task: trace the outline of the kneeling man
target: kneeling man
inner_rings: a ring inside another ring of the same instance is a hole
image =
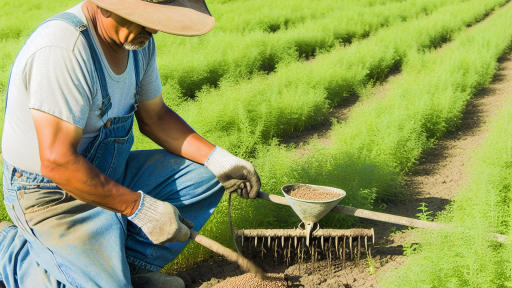
[[[245,198],[255,198],[260,188],[260,180],[252,165],[203,139],[182,119],[163,102],[161,83],[156,62],[156,50],[152,35],[159,31],[176,35],[195,36],[205,34],[213,28],[214,21],[203,0],[88,0],[45,21],[30,37],[16,58],[8,85],[2,145],[3,158],[3,189],[5,206],[13,223],[0,223],[0,286],[23,287],[184,287],[183,281],[177,277],[157,272],[178,256],[187,244],[191,227],[198,231],[209,218],[225,191],[234,192]],[[132,151],[134,117],[137,121],[140,131],[164,149]]]

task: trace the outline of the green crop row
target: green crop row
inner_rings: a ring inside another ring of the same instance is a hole
[[[238,82],[224,82],[219,89],[204,91],[197,100],[184,103],[176,110],[196,129],[209,140],[243,157],[252,157],[258,145],[267,145],[276,138],[283,138],[291,132],[304,129],[323,120],[331,108],[350,95],[358,94],[365,85],[385,79],[390,71],[400,68],[409,55],[438,47],[450,39],[467,26],[480,20],[496,7],[507,1],[503,0],[486,1],[473,0],[467,2],[455,4],[440,9],[429,15],[416,20],[397,24],[377,32],[374,36],[353,44],[316,57],[314,61],[295,63],[282,68],[272,75],[257,77],[250,80]],[[147,147],[149,141],[138,141],[136,148]]]
[[[231,33],[235,33],[242,37],[246,32],[261,31],[272,33],[291,28],[304,22],[320,19],[338,10],[344,10],[348,12],[352,10],[358,10],[362,7],[369,7],[387,4],[393,2],[400,2],[404,0],[387,0],[389,1],[375,0],[356,1],[350,0],[331,1],[313,0],[285,0],[277,2],[268,2],[257,0],[237,2],[232,2],[225,4],[208,1],[210,10],[217,22],[213,32]]]
[[[288,5],[278,2],[279,8],[274,8],[269,19],[265,13],[251,14],[251,10],[237,14],[233,12],[239,8],[228,9],[229,15],[220,14],[218,26],[208,34],[198,38],[169,37],[165,35],[156,35],[159,54],[158,63],[165,94],[179,99],[192,97],[204,87],[217,86],[222,79],[243,79],[255,74],[272,72],[279,66],[315,55],[319,51],[332,49],[342,43],[350,43],[356,39],[365,37],[384,27],[422,15],[430,13],[443,6],[462,1],[460,0],[412,0],[374,5],[369,0],[362,3],[355,1],[338,2],[334,1],[319,1],[320,5],[311,7],[312,3],[307,1],[284,1],[304,13],[313,13],[318,18],[287,12]],[[240,22],[228,19],[246,14],[255,19],[251,22],[243,18]],[[293,15],[299,15],[295,22],[291,20]],[[246,26],[245,33],[240,32]],[[258,1],[253,3],[262,4]]]

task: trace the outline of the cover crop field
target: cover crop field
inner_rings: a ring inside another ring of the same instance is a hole
[[[293,183],[307,183],[344,189],[348,194],[339,204],[383,212],[391,205],[406,205],[415,195],[405,183],[421,161],[446,136],[457,132],[463,123],[463,115],[478,93],[493,81],[501,60],[510,53],[512,41],[512,4],[507,0],[287,0],[272,2],[257,0],[212,0],[207,2],[216,20],[216,27],[206,36],[191,38],[172,36],[161,33],[156,34],[157,58],[166,103],[186,120],[203,137],[254,164],[262,181],[262,191],[280,196],[280,186]],[[452,203],[434,217],[419,216],[425,219],[449,224],[453,228],[431,231],[413,230],[419,244],[404,244],[407,261],[393,272],[379,274],[375,281],[383,287],[512,287],[512,251],[510,243],[498,243],[492,239],[492,232],[511,236],[512,158],[512,96],[496,116],[489,120],[490,129],[482,148],[475,152],[467,164],[469,176]],[[0,93],[4,98],[10,69],[19,50],[36,27],[48,17],[76,5],[76,1],[60,0],[49,3],[28,0],[20,3],[0,1],[0,42]],[[247,201],[234,196],[232,203],[233,225],[238,228],[291,228],[301,221],[291,209],[260,200]],[[224,198],[201,233],[233,249],[228,220],[227,197]],[[193,242],[165,271],[173,272],[187,269],[207,259],[212,253]],[[331,213],[319,221],[322,227],[339,229],[375,226],[380,224]],[[136,129],[135,149],[159,148]],[[302,284],[306,287],[342,287],[335,276],[329,284]],[[0,221],[9,219],[2,205],[0,209]],[[374,287],[367,283],[348,287]],[[372,259],[367,259],[366,265],[371,268]]]

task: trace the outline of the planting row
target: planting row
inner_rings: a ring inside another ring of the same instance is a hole
[[[240,156],[253,157],[258,145],[267,145],[277,138],[282,138],[293,131],[301,130],[321,121],[325,118],[330,108],[350,95],[357,94],[366,84],[385,79],[390,71],[400,68],[409,55],[438,47],[467,26],[481,20],[486,14],[506,1],[502,0],[485,1],[481,0],[474,0],[456,4],[439,9],[431,15],[412,21],[400,23],[380,31],[374,36],[346,47],[336,49],[330,53],[318,56],[314,61],[297,63],[282,68],[270,76],[263,76],[240,82],[224,82],[219,89],[203,91],[197,100],[184,103],[177,110],[189,123],[208,139]],[[135,147],[142,148],[151,147],[148,141],[139,141]]]
[[[318,6],[306,1],[298,1],[287,0],[291,7],[312,13],[319,18],[301,16],[292,22],[292,13],[287,12],[282,8],[276,8],[272,14],[278,15],[267,18],[267,14],[263,13],[250,14],[250,10],[243,10],[253,22],[245,20],[233,21],[227,20],[242,13],[233,12],[219,17],[217,27],[208,34],[197,38],[169,37],[165,35],[157,35],[159,69],[164,86],[164,94],[180,99],[192,97],[204,87],[217,86],[220,80],[233,80],[244,79],[258,73],[268,73],[274,71],[278,66],[313,56],[320,50],[329,50],[343,43],[350,43],[356,39],[365,37],[384,27],[434,11],[440,7],[458,2],[466,2],[459,0],[413,0],[385,3],[374,5],[368,1],[361,3],[357,1],[320,1]],[[238,27],[248,27],[246,33],[235,31],[243,29]],[[280,7],[286,7],[283,3],[279,2]],[[261,5],[262,1],[252,2]]]
[[[385,4],[387,2],[398,2],[404,0],[393,0],[389,1],[375,0],[356,1],[352,0],[329,1],[313,0],[308,1],[304,0],[285,0],[277,2],[268,2],[257,0],[251,0],[253,1],[231,2],[223,4],[216,1],[207,1],[210,10],[217,22],[213,32],[236,33],[240,36],[248,32],[257,31],[261,31],[272,33],[290,28],[307,21],[320,19],[328,15],[337,10],[345,10],[346,12],[363,7],[367,8],[372,6]]]
[[[385,287],[462,287],[509,287],[512,274],[511,247],[510,242],[502,245],[494,240],[493,233],[500,233],[512,237],[510,229],[511,219],[510,201],[512,194],[512,187],[511,183],[512,167],[510,160],[512,156],[512,104],[509,96],[505,106],[491,122],[491,130],[482,150],[474,152],[470,165],[470,183],[463,188],[447,211],[442,214],[437,221],[448,223],[454,228],[449,230],[419,231],[419,241],[422,245],[410,246],[407,250],[409,257],[407,265],[394,273],[388,274],[384,282]],[[496,21],[495,25],[510,27],[512,14],[510,10],[508,14],[503,14],[502,21]],[[499,33],[488,31],[494,36],[510,42],[512,37],[509,33]]]
[[[299,149],[285,148],[276,144],[260,148],[254,162],[261,177],[264,192],[278,194],[282,185],[293,183],[306,183],[342,188],[348,193],[341,204],[368,209],[379,209],[387,200],[403,197],[400,190],[402,175],[415,164],[416,159],[448,130],[456,128],[467,103],[478,90],[489,83],[496,70],[498,58],[506,52],[512,39],[512,30],[508,29],[512,24],[512,6],[508,5],[476,27],[463,33],[441,52],[435,51],[425,54],[410,55],[401,77],[396,80],[384,97],[364,100],[353,112],[347,122],[336,125],[332,130],[329,144],[313,140],[307,147]],[[245,201],[235,198],[233,216],[236,228],[289,228],[301,221],[290,209],[261,200]],[[224,199],[207,226],[201,231],[227,245],[231,244],[228,231],[226,203]],[[322,227],[339,228],[356,226],[357,218],[330,214],[319,222]],[[199,248],[192,246],[175,264],[179,265],[190,255],[202,252]],[[503,271],[511,272],[507,265]],[[504,161],[510,159],[497,155]],[[506,153],[512,153],[509,146]],[[497,209],[493,215],[502,211]],[[463,246],[462,240],[457,247]],[[508,222],[500,221],[505,226]]]

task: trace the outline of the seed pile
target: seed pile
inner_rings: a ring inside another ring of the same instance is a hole
[[[292,197],[304,200],[315,201],[324,201],[333,200],[339,198],[341,195],[337,193],[333,192],[321,191],[317,190],[307,187],[299,187],[298,189],[290,191],[287,194]]]
[[[287,282],[284,278],[284,275],[274,274],[267,274],[267,279],[265,280],[258,279],[254,274],[250,273],[246,273],[246,274],[230,278],[214,286],[213,288],[266,288],[275,288],[288,287]]]

